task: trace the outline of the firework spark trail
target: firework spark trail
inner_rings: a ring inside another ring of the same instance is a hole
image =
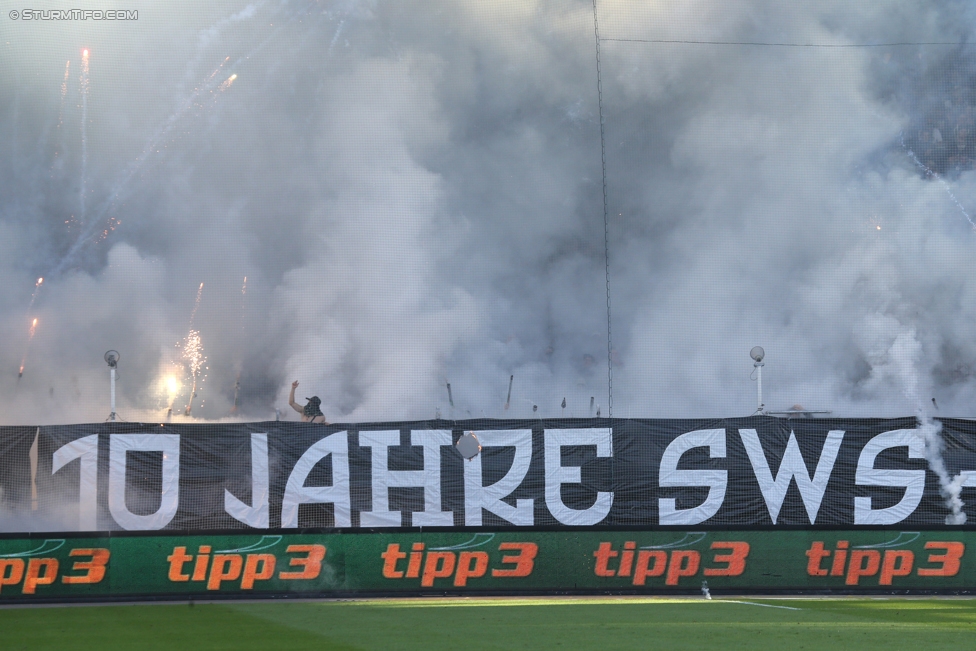
[[[22,377],[29,353],[31,343],[36,330],[37,318],[34,318],[29,329],[28,338],[24,351],[19,369],[18,378]],[[26,318],[30,319],[30,314],[38,296],[44,279],[38,278],[27,309]]]
[[[976,223],[953,193],[949,184],[937,173],[921,162],[912,150],[908,149],[906,145],[902,133],[901,144],[916,166],[922,170],[928,177],[936,179],[943,187],[948,195],[957,206],[969,223],[974,231],[976,231]]]
[[[203,93],[212,91],[215,86],[214,79],[230,58],[226,57],[211,74],[204,83],[197,87],[178,107],[150,138],[140,154],[129,166],[125,174],[113,185],[108,197],[94,213],[94,217],[82,230],[68,251],[51,273],[57,274],[65,270],[74,260],[88,241],[93,238],[103,219],[116,203],[130,182],[140,171],[153,153],[158,153],[158,148],[163,140],[169,135],[177,124],[190,109],[197,105],[197,100]],[[109,230],[113,230],[116,225],[112,225]]]
[[[102,219],[116,203],[131,180],[142,168],[151,155],[159,152],[158,148],[162,141],[170,134],[177,124],[190,109],[201,106],[199,101],[205,94],[212,93],[222,85],[216,83],[217,75],[224,69],[231,57],[227,55],[202,84],[195,88],[151,137],[141,153],[130,165],[126,173],[113,187],[109,195],[96,212],[96,216],[88,226],[82,230],[75,242],[51,273],[58,274],[69,266],[95,232]],[[283,29],[279,28],[254,49],[234,62],[231,67],[235,67],[263,49],[271,39]]]
[[[113,208],[130,182],[139,172],[153,153],[159,153],[158,148],[164,138],[168,137],[176,125],[191,108],[201,106],[199,100],[206,94],[216,95],[215,90],[225,90],[233,80],[227,79],[217,84],[218,75],[226,66],[234,77],[233,69],[259,53],[284,30],[290,21],[285,19],[262,42],[228,66],[231,57],[227,56],[207,78],[204,83],[194,89],[151,137],[141,153],[129,166],[126,172],[119,181],[114,184],[107,198],[94,213],[88,225],[84,226],[72,246],[51,272],[58,275],[71,265],[84,247],[95,235],[106,214]],[[240,15],[244,20],[251,17],[266,3],[260,2],[246,8]],[[115,221],[113,225],[103,231],[95,241],[102,241],[119,222]],[[342,19],[332,40],[337,41],[346,19]],[[238,19],[226,19],[220,23],[222,27]]]
[[[241,326],[242,338],[245,333],[246,327],[246,299],[247,281],[247,277],[244,275],[242,288],[241,309]]]
[[[194,307],[191,313],[190,322],[191,333],[192,332],[192,328],[195,320],[195,316],[197,312],[200,305],[204,284],[205,283],[201,282],[196,297]]]
[[[219,41],[225,29],[235,23],[248,20],[254,17],[266,4],[265,0],[250,4],[238,12],[218,20],[208,28],[198,33],[197,53],[188,66],[189,70],[195,69],[199,64],[204,52],[210,48],[212,42]]]
[[[26,349],[19,368],[18,379],[22,377],[25,368],[28,355],[30,350],[30,346],[35,334],[38,321],[38,319],[34,318],[30,326],[28,339]]]
[[[51,171],[54,171],[55,164],[60,154],[60,150],[63,146],[63,133],[61,129],[63,122],[64,108],[70,72],[70,59],[66,63],[65,71],[60,93],[60,100],[58,120],[56,127],[58,134],[58,143],[59,149],[55,150],[51,166]]]
[[[245,340],[246,330],[246,301],[247,277],[244,275],[243,281],[241,299],[241,337],[242,345]],[[242,359],[239,359],[239,365],[242,365]],[[243,358],[243,355],[239,356]]]
[[[203,84],[204,88],[208,87],[215,78],[220,71],[224,66],[230,60],[230,56],[227,56],[218,66],[205,81]],[[189,103],[192,104],[193,98],[192,95],[188,100]],[[197,94],[201,89],[194,89]],[[173,116],[171,116],[170,121],[173,121]],[[190,108],[187,105],[186,108]]]
[[[278,27],[273,31],[259,44],[253,49],[246,54],[238,58],[229,68],[232,71],[240,65],[252,57],[258,54],[288,26],[289,22],[294,16],[290,19],[280,22]],[[322,16],[315,22],[311,28],[307,30],[305,35],[298,43],[294,50],[300,50],[311,36],[317,33],[319,26],[327,19],[324,11]],[[338,39],[344,25],[345,20],[343,17],[332,39],[333,46]],[[331,44],[328,53],[328,57],[331,58],[332,50]],[[275,65],[272,70],[277,69]]]
[[[63,112],[63,106],[67,91],[67,83],[69,79],[70,71],[70,60],[67,60],[65,70],[60,96],[61,102],[61,110],[59,113],[59,127],[60,125],[61,119]]]
[[[86,214],[87,172],[88,155],[87,147],[88,98],[90,81],[89,68],[89,52],[86,48],[82,54],[82,70],[80,80],[80,88],[82,104],[81,137],[82,154],[81,163],[80,202],[80,220],[84,225]]]
[[[345,18],[340,19],[338,26],[334,35],[331,41],[328,49],[327,56],[331,57],[334,48],[340,37],[342,32],[345,25]]]
[[[27,310],[29,316],[30,311],[33,307],[38,296],[39,292],[44,280],[43,277],[36,280],[35,288],[32,294]]]
[[[243,354],[239,346],[238,357],[235,366],[237,371],[237,375],[235,383],[234,401],[232,413],[236,413],[240,407],[240,396],[243,361]],[[241,294],[241,342],[242,346],[246,339],[246,301],[247,277],[244,275]]]

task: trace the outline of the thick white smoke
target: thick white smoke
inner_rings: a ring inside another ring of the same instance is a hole
[[[613,337],[608,343],[600,124],[592,2],[580,0],[506,2],[258,2],[144,10],[130,23],[11,21],[5,28],[0,77],[0,422],[39,424],[103,420],[109,413],[106,349],[121,351],[118,412],[129,420],[155,421],[184,411],[190,386],[178,345],[187,335],[199,283],[206,284],[194,321],[208,361],[191,413],[198,419],[298,417],[286,405],[290,381],[299,379],[299,399],[316,394],[329,421],[446,417],[589,416],[591,399],[608,416],[608,357],[613,361],[613,416],[712,417],[751,414],[755,396],[748,350],[758,344],[766,348],[765,403],[773,409],[799,404],[847,416],[898,416],[938,399],[939,415],[968,416],[976,381],[974,235],[960,207],[974,214],[974,55],[967,46],[866,45],[972,41],[972,23],[945,3],[778,3],[763,1],[599,2]],[[90,49],[86,123],[75,71],[61,107],[64,69],[80,70],[82,48]],[[21,380],[17,376],[32,317],[39,321]],[[41,276],[46,281],[28,315],[29,298]]]
[[[961,497],[961,492],[965,478],[962,474],[952,477],[947,468],[944,457],[944,441],[941,435],[942,424],[932,418],[929,407],[922,397],[924,387],[919,375],[922,364],[922,345],[917,339],[915,329],[900,326],[893,317],[877,314],[868,316],[859,332],[872,366],[872,383],[881,388],[892,382],[900,382],[904,396],[914,404],[918,423],[917,435],[924,440],[923,453],[931,469],[938,477],[941,494],[951,512],[946,519],[947,524],[965,524],[967,517]]]

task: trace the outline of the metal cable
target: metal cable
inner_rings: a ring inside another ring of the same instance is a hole
[[[611,319],[611,299],[610,274],[608,205],[607,178],[605,143],[605,129],[602,102],[602,83],[600,49],[601,40],[599,31],[596,0],[592,0],[594,24],[596,63],[601,154],[602,174],[603,208],[605,247],[605,271],[607,300],[608,368],[608,417],[612,417],[612,377],[613,357]]]
[[[963,42],[903,42],[881,43],[839,44],[793,43],[776,42],[722,41],[687,40],[663,39],[613,38],[598,39],[598,45],[600,40],[614,42],[629,42],[667,44],[689,44],[712,45],[743,46],[785,47],[806,48],[860,48],[883,47],[914,46],[962,46],[968,44]]]

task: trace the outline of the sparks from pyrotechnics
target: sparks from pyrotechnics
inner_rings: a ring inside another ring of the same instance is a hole
[[[28,340],[24,355],[19,369],[18,379],[22,377],[25,368],[27,357],[29,353],[31,343],[35,335],[38,319],[34,318],[30,326]]]
[[[70,72],[70,59],[66,63],[63,81],[61,87],[58,120],[56,127],[59,135],[58,146],[63,146],[63,134],[60,129],[63,123],[64,105],[67,92],[68,83]],[[52,161],[51,170],[53,172],[55,164],[60,154],[59,150],[55,150],[54,157]]]
[[[202,341],[199,331],[193,328],[195,317],[201,301],[204,282],[200,283],[190,321],[190,330],[182,345],[182,357],[185,362],[191,378],[191,392],[183,415],[190,416],[192,409],[193,399],[196,398],[198,382],[202,382],[201,373],[206,362],[206,358],[203,353]]]
[[[182,356],[191,377],[191,386],[190,395],[185,410],[184,415],[189,416],[192,410],[193,400],[197,394],[198,383],[202,383],[206,376],[201,376],[201,371],[204,370],[207,359],[203,353],[202,341],[199,331],[191,329],[182,344]]]
[[[245,327],[246,305],[247,277],[245,275],[243,278],[242,291],[241,314],[242,321],[241,324],[243,333]]]
[[[345,19],[340,19],[340,20],[336,30],[328,48],[327,56],[330,57],[334,48],[339,39],[345,25]]]
[[[86,245],[104,241],[121,222],[109,214],[117,206],[131,181],[139,174],[149,158],[166,148],[164,141],[169,139],[178,123],[192,109],[204,109],[210,107],[223,90],[227,90],[237,77],[235,72],[218,85],[217,80],[221,72],[235,67],[254,57],[277,38],[288,24],[286,20],[278,26],[259,44],[233,62],[230,56],[226,56],[208,77],[180,102],[177,108],[149,139],[142,151],[111,187],[107,197],[92,212],[86,223],[82,223],[72,245],[50,273],[59,274],[70,266]],[[339,39],[345,25],[345,18],[341,19],[330,44],[329,55]],[[86,72],[89,52],[86,48],[82,54]],[[308,31],[305,38],[318,32],[313,29]],[[253,4],[256,9],[262,6],[264,1]],[[88,101],[86,95],[82,101]]]
[[[203,86],[209,85],[224,66],[225,66],[230,59],[230,56],[227,56],[218,66],[204,82]],[[195,89],[195,92],[199,90],[200,89]]]
[[[38,320],[34,318],[31,323],[29,330],[27,342],[19,369],[18,378],[22,377],[29,353],[31,342],[35,333]],[[44,280],[43,277],[37,279],[27,310],[27,318],[30,319],[30,313],[35,303]]]
[[[241,356],[239,356],[236,365],[237,375],[235,383],[234,402],[232,413],[236,413],[240,407],[240,400],[241,382],[243,361]],[[243,279],[241,298],[241,342],[245,342],[246,326],[246,300],[247,278],[245,275]]]
[[[191,313],[190,324],[191,330],[194,323],[195,317],[200,304],[202,295],[202,291],[204,287],[204,283],[202,281],[199,286],[195,301],[194,307]]]
[[[87,172],[87,164],[88,160],[87,143],[88,102],[89,88],[89,52],[86,48],[82,54],[82,70],[80,80],[80,87],[82,106],[81,137],[82,154],[81,161],[80,204],[80,220],[84,224],[86,214]]]
[[[191,109],[203,109],[213,105],[222,90],[227,90],[237,77],[236,73],[218,84],[218,75],[242,64],[258,54],[278,38],[288,21],[278,26],[258,45],[232,62],[230,56],[226,56],[206,79],[181,100],[176,109],[169,117],[152,135],[141,152],[112,184],[105,199],[88,214],[84,209],[73,243],[51,271],[52,274],[59,274],[72,265],[86,246],[104,241],[121,222],[110,214],[120,202],[133,179],[138,177],[148,160],[168,146],[165,142],[170,139],[176,126]],[[345,23],[342,18],[331,41],[329,54],[343,31]],[[90,50],[84,49],[82,54],[85,71],[85,87],[87,91],[87,65]],[[311,35],[319,33],[314,29],[310,29],[299,45]],[[256,10],[266,3],[258,2],[251,6]],[[87,92],[83,98],[83,109],[87,108]],[[75,224],[73,217],[66,224]],[[82,121],[87,124],[87,114]],[[83,196],[87,199],[83,188]]]
[[[237,74],[235,73],[219,85],[218,90],[222,92],[230,88],[230,87],[237,78]]]
[[[193,410],[193,399],[197,397],[197,385],[207,378],[200,373],[206,368],[207,359],[203,352],[203,341],[200,337],[200,331],[191,329],[182,343],[182,355],[187,371],[190,375],[190,396],[186,403],[186,408],[182,414],[188,417]]]
[[[121,223],[117,218],[109,216],[107,225],[102,221],[116,204],[130,182],[141,170],[151,156],[160,152],[160,146],[170,135],[177,124],[190,109],[200,106],[198,100],[204,93],[212,93],[214,88],[214,79],[231,58],[227,56],[203,83],[196,87],[190,95],[182,101],[174,113],[157,129],[139,155],[132,163],[118,181],[114,183],[108,197],[93,213],[93,217],[87,224],[83,224],[74,242],[51,273],[60,273],[70,265],[86,244],[93,242],[98,243],[104,240]],[[84,80],[83,97],[83,113],[87,103],[87,72],[88,50],[83,51]],[[87,122],[87,116],[83,116],[83,123]]]
[[[953,193],[949,184],[937,173],[921,162],[912,150],[908,149],[905,144],[903,134],[902,135],[901,144],[913,161],[915,165],[921,169],[928,177],[936,179],[943,187],[950,198],[955,203],[974,231],[976,231],[976,223]]]
[[[107,196],[89,215],[81,215],[82,219],[87,219],[87,223],[82,223],[71,246],[51,272],[56,275],[70,267],[86,245],[101,243],[121,222],[110,214],[119,203],[132,180],[138,176],[149,159],[167,146],[164,142],[169,139],[177,125],[191,109],[202,109],[210,107],[223,90],[227,90],[238,76],[231,70],[256,56],[279,37],[289,23],[274,21],[275,29],[254,48],[233,61],[227,55],[206,79],[183,98],[169,118],[154,132],[141,152],[111,186]],[[330,43],[329,52],[330,56],[346,25],[346,18],[341,18]],[[261,0],[248,7],[248,16],[252,15],[266,3]],[[319,33],[314,27],[306,33],[299,46],[309,37]],[[217,80],[222,72],[231,72],[231,76],[218,84]],[[84,48],[82,55],[86,73],[89,50]],[[323,13],[321,20],[332,14]],[[110,222],[105,225],[106,217]],[[85,95],[83,102],[88,101]]]
[[[241,310],[241,329],[242,341],[246,332],[246,299],[247,281],[247,277],[244,275],[242,287]]]
[[[182,389],[182,384],[175,374],[169,374],[162,379],[162,389],[167,397],[167,408],[169,413],[171,413],[174,404]]]
[[[65,99],[67,91],[67,84],[69,79],[70,71],[70,60],[67,60],[66,63],[65,71],[60,95],[62,104],[61,108],[63,109],[63,103]],[[59,127],[60,123],[61,114],[59,114]]]
[[[35,303],[41,287],[44,281],[43,277],[38,278],[35,284],[35,288],[32,294],[27,310],[29,315],[29,313]]]

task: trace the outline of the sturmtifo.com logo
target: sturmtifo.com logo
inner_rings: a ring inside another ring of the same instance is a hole
[[[80,9],[50,10],[26,9],[18,10],[14,9],[8,13],[9,19],[28,21],[32,20],[49,21],[107,20],[132,21],[138,20],[138,10],[84,10]]]

